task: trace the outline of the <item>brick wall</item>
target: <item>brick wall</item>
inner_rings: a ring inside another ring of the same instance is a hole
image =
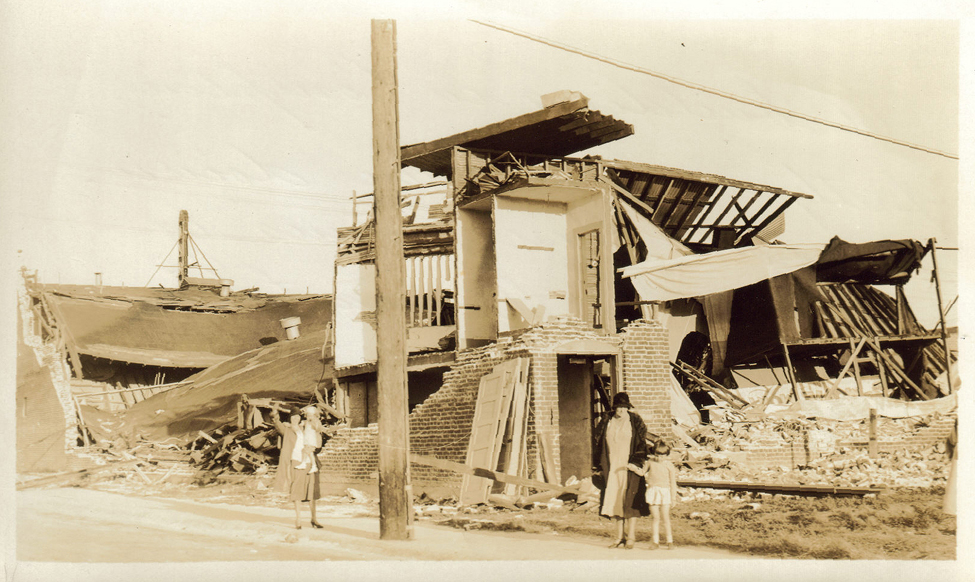
[[[541,475],[536,474],[539,437],[553,448],[553,460],[558,478],[562,479],[559,455],[558,359],[559,347],[568,341],[593,340],[623,349],[623,389],[629,392],[635,408],[643,416],[652,432],[669,437],[671,425],[666,332],[658,323],[639,322],[630,326],[622,336],[606,336],[597,333],[580,320],[569,317],[561,317],[488,346],[458,352],[456,361],[444,375],[442,387],[414,409],[410,416],[410,450],[415,453],[463,463],[466,459],[479,384],[482,377],[502,362],[519,357],[530,357],[529,384],[530,400],[527,441],[529,478],[541,480]],[[323,482],[375,487],[375,473],[378,469],[376,450],[377,428],[372,424],[368,429],[345,429],[328,442],[323,453]],[[410,468],[414,493],[425,491],[441,495],[456,494],[462,479],[461,475],[413,463]]]
[[[669,441],[676,440],[672,430],[673,420],[670,404],[670,369],[668,353],[669,349],[668,332],[663,325],[655,321],[640,320],[631,324],[621,334],[623,342],[623,377],[624,389],[629,394],[631,403],[647,424],[647,430]]]

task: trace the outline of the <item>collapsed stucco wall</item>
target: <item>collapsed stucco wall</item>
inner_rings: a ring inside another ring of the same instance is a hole
[[[538,472],[538,439],[543,438],[554,447],[553,463],[560,483],[570,476],[561,474],[559,420],[559,388],[558,365],[560,353],[579,353],[579,346],[604,346],[608,355],[617,357],[617,367],[622,367],[622,389],[629,393],[635,409],[646,421],[650,431],[668,439],[672,439],[666,332],[658,322],[636,322],[618,337],[601,335],[581,321],[570,317],[560,317],[513,337],[482,347],[459,352],[456,361],[444,375],[442,387],[414,409],[410,416],[410,448],[412,453],[463,463],[466,458],[480,379],[500,363],[519,357],[530,357],[529,386],[530,400],[527,441],[527,464],[530,478],[542,479]],[[323,485],[334,489],[349,486],[374,491],[376,487],[378,425],[374,424],[364,428],[340,430],[323,449]],[[414,493],[427,492],[433,495],[457,494],[462,475],[413,463],[410,470]]]

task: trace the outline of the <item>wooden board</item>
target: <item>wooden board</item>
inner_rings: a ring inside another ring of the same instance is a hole
[[[514,484],[547,491],[555,491],[559,493],[579,493],[579,486],[565,487],[558,484],[552,484],[481,468],[428,456],[411,454],[410,462],[453,472],[486,480]]]
[[[510,419],[512,429],[511,438],[508,449],[509,453],[504,471],[509,474],[524,476],[527,472],[527,448],[526,443],[527,433],[528,377],[530,365],[530,358],[520,358],[516,372]],[[516,495],[518,487],[513,484],[507,484],[504,489],[505,495]]]
[[[466,463],[471,466],[484,467],[496,467],[500,426],[507,415],[506,405],[510,405],[510,398],[517,359],[500,364],[482,378],[479,385],[470,441]],[[491,484],[490,480],[465,474],[462,483],[459,504],[466,505],[486,502]]]

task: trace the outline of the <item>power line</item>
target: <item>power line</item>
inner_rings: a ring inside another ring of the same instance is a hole
[[[615,66],[619,68],[651,76],[688,88],[786,115],[879,140],[952,159],[959,160],[957,155],[896,139],[837,123],[832,122],[726,92],[659,73],[634,65],[629,64],[528,33],[503,26],[474,19],[469,21],[498,30],[555,48]]]

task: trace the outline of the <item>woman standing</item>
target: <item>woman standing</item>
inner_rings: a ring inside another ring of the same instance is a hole
[[[613,414],[601,422],[597,429],[596,465],[599,469],[605,484],[600,498],[600,514],[616,521],[616,539],[609,547],[623,546],[627,549],[633,549],[635,542],[635,518],[650,515],[650,509],[645,498],[645,482],[640,476],[628,470],[627,465],[643,466],[647,458],[646,425],[640,416],[633,411],[627,394],[622,392],[615,395],[613,401]]]
[[[319,419],[319,410],[314,406],[308,406],[300,410],[295,407],[289,408],[289,424],[284,424],[278,418],[276,413],[271,415],[276,429],[283,436],[278,468],[272,490],[288,494],[294,505],[296,517],[295,526],[300,530],[300,502],[310,503],[311,525],[316,528],[324,527],[317,522],[316,502],[320,497],[320,463],[315,453],[321,448],[324,429]]]

